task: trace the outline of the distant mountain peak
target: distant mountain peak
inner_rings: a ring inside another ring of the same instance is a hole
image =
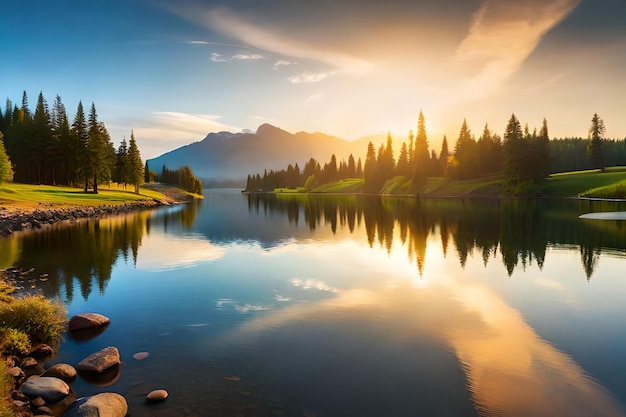
[[[281,134],[281,135],[288,134],[290,135],[290,133],[284,130],[272,125],[268,123],[264,123],[257,128],[256,134],[262,136]]]

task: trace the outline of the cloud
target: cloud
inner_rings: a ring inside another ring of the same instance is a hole
[[[180,146],[183,146],[203,138],[210,132],[228,131],[233,132],[239,132],[242,128],[225,124],[219,121],[223,116],[212,114],[186,113],[175,112],[155,112],[140,126],[133,129],[142,150],[142,157],[149,159]]]
[[[309,44],[290,36],[282,36],[278,34],[247,21],[225,8],[212,9],[206,16],[207,20],[203,24],[208,28],[233,37],[253,47],[286,56],[308,59],[331,65],[343,71],[361,73],[369,71],[370,64],[366,61],[348,54],[333,51],[329,49]],[[197,16],[192,19],[197,20]]]
[[[311,289],[315,289],[321,291],[334,293],[338,292],[337,288],[330,286],[324,282],[320,280],[310,278],[304,279],[298,278],[294,278],[291,280],[292,286],[299,287],[306,290]]]
[[[254,60],[263,59],[263,55],[259,54],[236,54],[231,57],[232,60]]]
[[[282,66],[289,66],[297,64],[296,62],[284,60],[278,60],[274,65],[274,69],[277,69],[281,67]]]
[[[289,77],[288,80],[292,83],[296,84],[303,83],[314,83],[319,82],[325,79],[334,74],[333,72],[313,72],[307,71],[300,74]]]
[[[465,72],[468,77],[462,88],[464,97],[480,98],[496,90],[517,71],[538,45],[544,35],[572,12],[581,0],[530,0],[522,2],[515,0],[486,0],[474,16],[468,33],[459,46],[455,55],[456,62]]]
[[[225,62],[229,59],[227,59],[220,54],[213,52],[211,55],[211,61],[216,62]]]

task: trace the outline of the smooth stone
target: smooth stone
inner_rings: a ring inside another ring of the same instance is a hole
[[[149,356],[149,352],[140,352],[133,354],[132,358],[133,357],[136,360],[142,360],[148,357]]]
[[[31,400],[31,405],[35,407],[41,407],[45,405],[46,404],[45,400],[41,397],[38,397]]]
[[[113,366],[120,364],[120,357],[118,349],[115,347],[107,347],[98,352],[93,353],[79,363],[76,368],[78,371],[97,372],[101,372]]]
[[[36,359],[44,359],[49,357],[53,355],[54,353],[53,349],[49,345],[43,344],[39,344],[31,349],[31,351],[28,356],[32,357]]]
[[[72,383],[76,378],[77,374],[77,370],[72,366],[68,364],[64,363],[59,363],[52,366],[45,371],[41,376],[44,377],[50,376],[58,378],[68,383]]]
[[[72,331],[84,329],[104,326],[110,324],[110,319],[103,315],[96,313],[81,313],[73,316],[70,320],[68,325],[69,331]]]
[[[54,403],[63,399],[69,394],[70,388],[68,384],[59,378],[51,377],[37,377],[39,378],[30,379],[21,385],[20,390],[23,394],[32,399],[39,397],[43,398],[46,403]]]
[[[124,397],[115,393],[102,393],[91,396],[80,398],[71,405],[63,415],[63,417],[125,417],[128,411],[128,405]]]
[[[165,400],[168,396],[169,395],[167,391],[163,389],[156,389],[158,390],[154,390],[147,394],[146,398],[151,401],[161,401]]]

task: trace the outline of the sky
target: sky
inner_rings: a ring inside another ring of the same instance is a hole
[[[9,98],[19,105],[25,90],[33,110],[40,91],[50,105],[59,94],[72,119],[80,99],[87,110],[93,101],[116,145],[133,131],[144,158],[152,158],[179,147],[203,139],[209,132],[255,130],[260,124],[269,123],[293,133],[300,131],[327,133],[348,140],[390,132],[407,138],[409,130],[416,130],[419,111],[423,111],[430,146],[438,152],[444,133],[453,147],[464,119],[478,137],[486,124],[501,136],[512,113],[532,130],[547,119],[551,137],[586,137],[594,112],[605,121],[607,138],[626,138],[626,0],[316,0],[59,0],[8,1],[0,10],[0,29],[4,35],[0,45],[0,101]]]

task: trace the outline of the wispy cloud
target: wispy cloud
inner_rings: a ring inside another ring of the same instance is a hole
[[[211,61],[216,62],[225,62],[229,60],[222,55],[218,53],[213,52],[211,55]]]
[[[228,9],[218,8],[210,11],[207,16],[207,20],[203,24],[207,27],[233,37],[256,48],[286,56],[313,60],[327,64],[346,72],[366,72],[370,66],[368,62],[357,57],[302,42],[293,37],[282,36],[266,28],[254,24],[245,20]]]
[[[302,288],[303,289],[315,289],[321,291],[334,293],[338,292],[337,288],[330,286],[323,281],[315,279],[309,278],[305,279],[297,278],[292,278],[291,282],[293,286]]]
[[[296,62],[292,61],[282,60],[278,60],[274,65],[274,69],[277,69],[283,66],[289,66],[297,64]]]
[[[154,112],[149,119],[144,121],[141,126],[133,128],[135,135],[142,145],[142,149],[146,147],[144,144],[148,144],[153,154],[141,155],[145,158],[151,158],[160,154],[171,150],[179,146],[183,146],[203,138],[210,132],[228,131],[233,132],[237,132],[242,131],[240,127],[228,125],[221,122],[222,116],[213,114],[186,113],[176,112]]]
[[[461,43],[456,52],[456,63],[464,68],[469,77],[464,86],[464,96],[479,98],[495,90],[517,71],[538,45],[544,35],[572,12],[581,0],[530,0],[522,2],[515,0],[486,0],[475,14],[468,34]]]
[[[300,74],[289,77],[288,80],[292,83],[296,84],[303,83],[314,83],[319,82],[325,79],[334,74],[333,72],[313,72],[307,71]]]
[[[236,54],[231,57],[232,60],[254,60],[263,59],[263,55],[259,54]]]
[[[225,57],[224,55],[214,52],[211,55],[211,61],[216,62],[225,62],[233,60],[255,60],[264,59],[263,55],[259,54],[236,54],[229,57]]]

